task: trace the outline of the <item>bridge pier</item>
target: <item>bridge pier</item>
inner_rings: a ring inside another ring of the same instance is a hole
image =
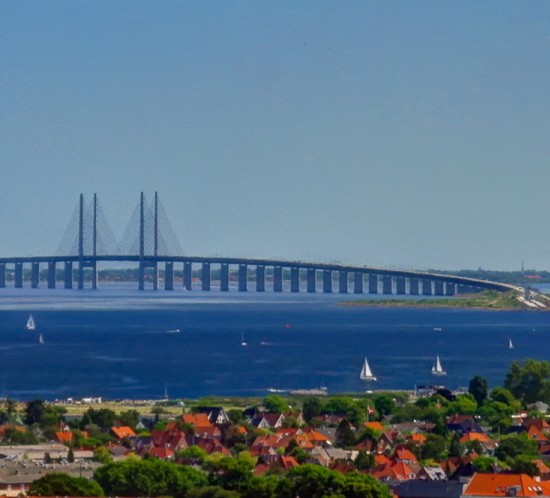
[[[307,271],[307,292],[310,293],[315,293],[316,291],[316,270],[313,268],[308,268]]]
[[[282,267],[280,266],[275,266],[273,269],[273,291],[276,292],[282,292],[282,284],[283,280]]]
[[[263,265],[257,265],[256,268],[256,292],[264,292],[265,290],[265,266]]]
[[[56,262],[54,261],[49,261],[48,264],[48,289],[55,289],[56,287]]]
[[[374,273],[370,273],[368,276],[368,293],[371,294],[378,294],[378,274]]]
[[[190,262],[184,262],[183,269],[183,286],[185,290],[190,291],[192,290],[192,263]]]
[[[225,292],[229,290],[229,265],[226,263],[221,263],[220,268],[220,291],[224,291]]]
[[[167,261],[166,263],[165,261],[164,276],[164,289],[170,291],[174,290],[174,263],[171,261]]]
[[[139,285],[138,283],[139,290],[145,290],[145,275],[147,267],[152,269],[152,280],[153,290],[158,290],[159,276],[158,261],[141,260],[139,264]],[[91,262],[89,266],[92,270],[92,288],[95,289],[97,288],[97,267],[95,262]],[[79,288],[84,288],[80,286],[80,273],[79,275]]]
[[[406,293],[406,281],[405,277],[398,276],[400,277],[396,277],[396,294],[401,295],[405,295]]]
[[[210,263],[204,262],[202,263],[201,274],[201,289],[204,291],[210,291],[211,289],[211,278]]]
[[[410,278],[409,281],[409,294],[412,295],[419,295],[419,279],[417,278]]]
[[[38,288],[39,284],[39,263],[37,262],[32,262],[31,265],[31,288],[35,289]]]
[[[348,272],[344,270],[340,270],[339,273],[339,293],[348,293]]]
[[[247,288],[248,274],[247,275],[248,269],[246,264],[239,264],[238,277],[239,275],[239,291],[244,292],[248,290]]]
[[[65,261],[64,266],[64,288],[67,289],[72,289],[73,287],[73,265],[72,261]]]
[[[444,294],[444,285],[443,281],[436,280],[435,282],[434,280],[434,295],[439,296],[443,296]]]
[[[448,296],[452,296],[455,295],[456,291],[456,286],[454,283],[446,282],[445,294]]]
[[[326,293],[332,293],[332,271],[330,270],[325,269],[324,271],[323,269],[323,292]]]
[[[5,288],[6,286],[6,264],[4,263],[0,263],[0,288]]]
[[[295,293],[300,291],[300,269],[297,267],[291,267],[291,284],[290,288],[291,292]]]
[[[427,279],[423,279],[421,283],[422,283],[422,295],[432,295],[432,281]]]
[[[355,272],[354,275],[354,293],[357,294],[363,294],[364,290],[363,289],[363,273],[359,272]]]
[[[14,272],[14,276],[15,288],[22,288],[23,286],[23,264],[19,262],[15,262]]]
[[[391,275],[383,275],[382,279],[383,293],[383,294],[387,295],[391,295],[392,293],[392,279]]]

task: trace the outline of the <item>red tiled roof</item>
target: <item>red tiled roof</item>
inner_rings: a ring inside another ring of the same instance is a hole
[[[117,427],[113,426],[110,430],[114,433],[117,438],[122,439],[126,438],[127,437],[135,437],[136,435],[132,428],[125,426]]]
[[[486,474],[476,473],[466,487],[463,493],[464,496],[482,496],[489,497],[510,496],[510,489],[514,490],[514,496],[520,497],[525,496],[550,496],[550,483],[537,481],[525,474]]]

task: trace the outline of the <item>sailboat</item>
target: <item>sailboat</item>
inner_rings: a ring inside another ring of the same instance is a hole
[[[362,367],[360,374],[360,378],[361,380],[370,381],[376,381],[377,379],[372,373],[366,357],[365,357],[363,366]]]
[[[39,338],[38,341],[40,345],[45,344],[45,342],[42,334],[39,334]]]
[[[30,314],[26,323],[26,329],[30,331],[32,331],[36,329],[36,325],[33,317],[32,314]]]
[[[447,375],[447,371],[443,370],[439,357],[440,356],[436,356],[436,361],[434,365],[432,367],[432,374],[438,376],[443,376]]]
[[[514,349],[514,347],[511,337],[508,342],[508,349]]]
[[[246,347],[247,346],[247,342],[245,340],[244,335],[244,331],[241,331],[241,339],[240,344],[242,347]]]

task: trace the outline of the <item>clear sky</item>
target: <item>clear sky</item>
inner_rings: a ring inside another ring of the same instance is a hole
[[[120,238],[143,190],[150,200],[156,190],[186,255],[256,256],[419,269],[519,269],[523,260],[526,268],[550,269],[550,1],[273,1],[5,0],[0,3],[0,256],[54,254],[82,191],[89,200],[95,191],[115,233]]]

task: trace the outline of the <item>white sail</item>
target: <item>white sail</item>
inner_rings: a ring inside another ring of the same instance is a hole
[[[247,346],[247,342],[245,340],[244,335],[244,331],[242,331],[241,334],[241,340],[240,342],[241,346],[245,347]]]
[[[42,334],[40,334],[39,337],[39,344],[44,344],[45,342]]]
[[[360,374],[360,378],[361,380],[370,381],[376,381],[377,379],[372,373],[366,357],[365,357],[363,366],[362,367]]]
[[[514,346],[511,338],[510,337],[508,344],[508,349],[514,349]]]
[[[27,321],[26,325],[26,329],[30,331],[32,331],[36,329],[36,325],[33,317],[32,314],[30,314]]]
[[[443,376],[447,374],[445,370],[443,370],[439,357],[440,356],[436,356],[436,361],[434,365],[432,367],[432,374],[438,376]]]

